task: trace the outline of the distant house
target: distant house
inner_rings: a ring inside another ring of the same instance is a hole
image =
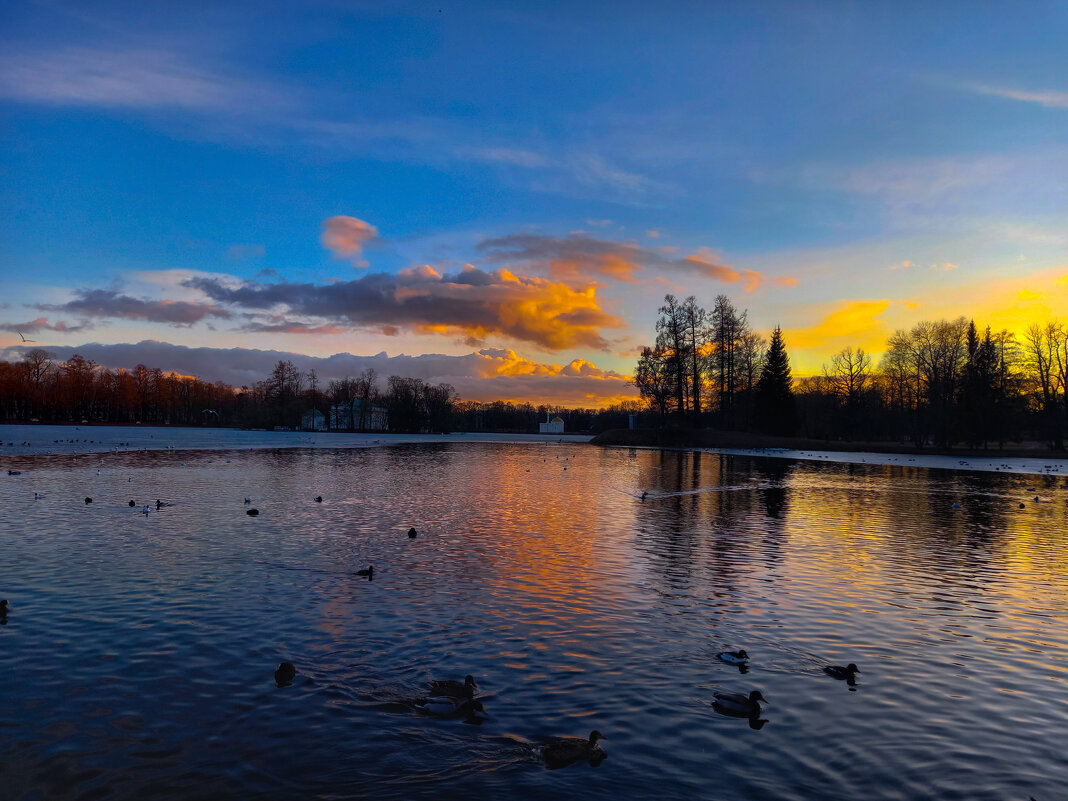
[[[308,410],[302,415],[301,422],[301,429],[309,431],[321,431],[326,430],[326,418],[324,414],[317,410]]]
[[[385,407],[374,404],[364,404],[360,398],[351,402],[332,405],[331,410],[331,428],[338,430],[349,430],[384,431],[388,430],[388,413]]]
[[[564,421],[561,417],[557,416],[550,420],[547,412],[545,422],[539,423],[539,433],[548,434],[560,434],[564,433]]]

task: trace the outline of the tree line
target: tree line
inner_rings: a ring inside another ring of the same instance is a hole
[[[962,444],[975,448],[1033,439],[1062,451],[1068,426],[1068,323],[1057,320],[1029,325],[1021,340],[1009,330],[981,332],[969,318],[921,322],[890,335],[878,366],[862,348],[847,347],[832,356],[819,375],[793,379],[782,331],[777,326],[767,340],[751,328],[746,310],[739,311],[724,294],[717,297],[711,310],[701,308],[693,295],[682,301],[668,294],[658,311],[655,345],[643,347],[633,377],[646,408],[655,413],[659,425],[708,427],[833,440],[889,441],[946,447]]]
[[[594,432],[628,425],[628,415],[642,413],[638,402],[626,403],[606,409],[573,409],[561,406],[524,403],[462,401],[452,385],[393,375],[382,381],[375,370],[368,368],[359,375],[321,382],[315,370],[302,371],[290,361],[279,360],[268,377],[249,386],[236,388],[222,382],[213,383],[140,364],[130,369],[110,370],[77,354],[64,362],[57,362],[47,350],[33,348],[18,362],[0,362],[0,420],[16,422],[224,426],[251,428],[322,428],[339,431],[443,432],[472,431],[536,432],[547,415],[563,417],[566,432]]]

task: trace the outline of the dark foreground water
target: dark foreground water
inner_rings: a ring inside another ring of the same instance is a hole
[[[599,799],[1064,799],[1068,781],[1068,490],[1063,479],[552,445],[446,444],[355,450],[123,453],[7,459],[0,480],[0,592],[11,608],[0,629],[0,796],[13,799],[566,798]],[[480,725],[426,717],[413,706],[432,678],[459,678],[473,673],[489,717]],[[594,727],[605,734],[606,761],[548,771],[534,746],[553,734],[587,735]],[[759,722],[721,716],[710,705],[713,692],[753,690],[769,698]],[[822,664],[852,662],[862,669],[854,688],[821,673]],[[746,648],[753,660],[746,674],[714,658],[723,648]],[[285,659],[300,670],[292,686],[277,688],[271,673]],[[174,505],[141,514],[157,497]],[[373,582],[354,575],[372,563]],[[246,493],[261,515],[245,515]]]

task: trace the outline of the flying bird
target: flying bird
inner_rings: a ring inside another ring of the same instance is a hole
[[[34,343],[37,341],[35,340],[27,339],[21,332],[21,331],[16,330],[16,331],[20,337],[23,343]]]

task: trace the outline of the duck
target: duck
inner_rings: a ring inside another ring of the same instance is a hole
[[[725,651],[717,654],[717,658],[730,664],[738,665],[747,663],[749,660],[749,656],[743,648],[737,651]]]
[[[418,535],[417,531],[414,527],[410,527],[406,535],[411,539],[415,539]]]
[[[443,696],[429,696],[421,703],[417,703],[416,707],[425,712],[440,717],[448,717],[463,714],[470,718],[483,718],[488,716],[481,702],[473,698],[473,692],[469,691],[466,695],[461,697]]]
[[[136,506],[136,504],[134,500],[132,499],[128,501],[128,506],[131,507],[131,508]]]
[[[767,703],[767,699],[763,696],[759,690],[752,690],[748,696],[740,693],[726,693],[714,692],[714,706],[720,707],[729,714],[743,715],[753,718],[758,718],[761,712],[760,701]]]
[[[823,672],[836,679],[845,680],[852,682],[855,674],[860,672],[858,667],[854,663],[850,663],[846,666],[831,665],[823,667]]]
[[[90,497],[85,497],[84,502],[87,505],[92,503],[93,499]]]
[[[467,675],[462,682],[455,680],[431,680],[430,693],[433,696],[444,696],[457,698],[472,697],[477,685],[472,675]]]
[[[255,508],[251,508],[246,511],[247,515],[251,516],[255,516],[259,515],[259,510]]]
[[[373,565],[369,565],[367,568],[356,571],[356,576],[362,576],[366,577],[370,580],[374,579],[373,578],[373,571],[374,573]]]
[[[292,682],[297,672],[295,667],[292,662],[284,661],[277,668],[274,673],[274,679],[279,687],[285,686]]]
[[[250,496],[245,496],[244,500],[244,504],[248,505],[252,502]]]
[[[589,760],[594,761],[598,757],[603,758],[604,753],[598,744],[598,740],[605,739],[603,734],[597,730],[593,730],[587,739],[579,737],[560,737],[554,738],[546,743],[541,748],[541,757],[551,769],[563,767],[581,760]]]
[[[9,608],[9,601],[3,598],[0,602],[0,617],[4,617],[8,614]]]
[[[314,501],[318,503],[322,503],[324,501],[323,500],[322,496],[315,496]]]
[[[647,491],[643,491],[641,495],[640,499],[643,503],[646,499],[648,494]]]

